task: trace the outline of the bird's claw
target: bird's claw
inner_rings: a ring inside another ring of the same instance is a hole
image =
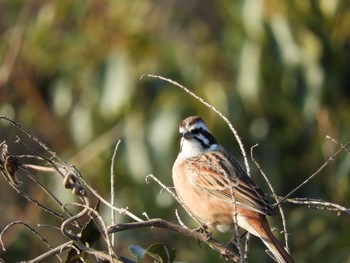
[[[195,229],[195,231],[201,234],[206,236],[208,241],[212,236],[212,232],[209,229],[207,225],[203,224],[205,225],[200,226],[199,228]]]
[[[228,250],[229,251],[231,252],[229,253],[235,252],[233,253],[237,253],[239,252],[238,245],[236,242],[230,241],[226,246]]]

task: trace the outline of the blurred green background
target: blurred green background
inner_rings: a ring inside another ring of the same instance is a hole
[[[149,217],[159,217],[176,222],[174,209],[180,207],[155,183],[145,184],[145,176],[151,172],[167,185],[172,185],[171,168],[179,149],[178,122],[187,116],[198,115],[203,117],[220,142],[241,160],[239,148],[227,125],[215,114],[185,93],[168,83],[153,79],[139,79],[144,73],[154,73],[178,81],[217,107],[230,119],[240,135],[247,151],[253,144],[260,143],[254,154],[279,195],[286,194],[320,167],[339,147],[325,138],[327,134],[344,143],[350,138],[350,2],[346,0],[277,1],[247,0],[236,1],[134,0],[34,0],[30,1],[0,0],[0,114],[14,119],[46,143],[65,160],[75,165],[104,197],[108,198],[110,163],[115,143],[121,139],[115,167],[117,206],[127,207],[139,216],[146,211]],[[285,204],[290,247],[297,262],[350,262],[350,216],[309,209],[305,206]],[[177,249],[177,260],[189,262],[224,262],[222,258],[205,246],[201,248],[196,241],[164,230],[145,229],[121,233],[116,236],[117,246],[124,256],[129,257],[128,247],[134,243],[145,247],[155,242],[165,243]],[[331,165],[293,196],[318,198],[350,207],[350,155],[343,152]],[[1,177],[0,212],[0,229],[13,220],[21,219],[33,225],[47,222],[46,214],[19,198]],[[9,262],[29,259],[46,249],[38,239],[19,226],[5,236],[6,252],[1,252],[0,257]],[[249,262],[271,262],[261,241],[253,237]],[[1,122],[0,127],[0,142],[9,139],[15,131]],[[252,175],[265,191],[269,190],[258,172],[252,165]],[[181,208],[181,218],[191,226],[196,227]],[[57,237],[57,231],[41,230],[48,238]],[[281,231],[280,219],[276,218],[270,222]],[[224,243],[230,239],[228,235],[219,237]],[[117,217],[122,221],[128,222],[129,218]]]

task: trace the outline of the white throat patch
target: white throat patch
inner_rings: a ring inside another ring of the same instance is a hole
[[[181,150],[179,154],[182,158],[189,158],[198,156],[208,151],[218,150],[219,146],[218,144],[213,144],[208,148],[203,148],[203,146],[199,142],[194,139],[188,140],[184,138],[181,138]]]

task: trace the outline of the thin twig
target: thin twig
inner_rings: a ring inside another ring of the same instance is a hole
[[[79,240],[80,237],[79,234],[76,234],[71,231],[72,230],[67,230],[67,226],[73,222],[74,222],[81,218],[89,212],[88,208],[84,206],[84,209],[78,213],[70,217],[64,221],[61,225],[61,233],[66,237],[70,239],[75,241]],[[72,204],[67,204],[63,206],[65,207]]]
[[[183,227],[189,229],[183,222],[181,219],[179,213],[178,215],[178,211],[179,210],[175,209],[175,214],[179,224]]]
[[[44,253],[37,257],[31,260],[27,261],[27,263],[38,263],[48,259],[49,258],[55,255],[57,256],[58,254],[62,253],[63,250],[74,247],[75,248],[73,244],[74,244],[74,241],[71,240],[59,246],[52,249],[45,253]]]
[[[86,179],[80,174],[79,178],[81,178],[84,183],[87,187],[92,193],[94,195],[103,203],[110,208],[118,212],[119,214],[128,216],[129,217],[138,222],[142,222],[145,220],[143,220],[132,213],[126,208],[120,208],[113,206],[106,200],[92,187],[90,185]]]
[[[62,207],[62,203],[41,183],[38,181],[34,175],[25,169],[25,167],[29,167],[34,170],[36,169],[34,168],[40,167],[39,171],[43,171],[44,170],[44,166],[34,166],[19,163],[17,166],[17,169],[23,172],[33,181],[61,207]],[[19,194],[26,198],[28,201],[32,202],[40,207],[45,211],[50,213],[63,220],[63,216],[54,211],[46,206],[42,204],[24,192],[20,190],[18,186],[10,182],[9,183],[13,189],[14,188],[17,192]],[[52,168],[47,167],[47,171],[52,170],[53,168],[53,170],[62,174],[62,172],[53,161],[46,158],[35,151],[29,146],[21,142],[20,138],[17,136],[16,144],[17,143],[18,143],[34,154],[35,154],[42,160],[47,162],[53,166]],[[7,172],[3,170],[0,165],[0,172],[5,173]],[[70,212],[67,210],[65,210],[66,213],[71,216]],[[19,157],[15,156],[13,157],[19,159],[17,158]],[[6,175],[5,178],[8,182]],[[7,147],[6,143],[5,146]]]
[[[111,241],[108,235],[109,234],[108,231],[107,227],[103,219],[96,210],[88,206],[77,203],[73,203],[73,205],[84,207],[84,209],[87,209],[89,213],[89,216],[91,216],[105,241],[107,245],[110,257],[110,261],[113,262],[113,259],[116,258],[120,258],[120,255],[115,251],[114,250],[112,246]]]
[[[63,166],[68,166],[68,164],[61,160],[55,155],[50,158],[48,158],[44,156],[26,144],[22,142],[20,138],[17,136],[16,144],[17,143],[18,143],[24,147],[29,151],[31,152],[36,156],[37,156],[50,164],[56,171],[59,174],[63,177],[65,177],[65,174],[62,173],[62,171],[57,165],[51,158],[57,158],[59,161],[60,162],[64,164]],[[45,150],[52,154],[48,147],[43,144],[46,148]],[[36,141],[37,143],[41,143],[37,138]],[[34,136],[32,139],[34,140]]]
[[[20,167],[24,169],[31,169],[37,172],[43,172],[52,173],[56,172],[56,169],[51,167],[42,166],[42,165],[25,164],[21,164]]]
[[[249,253],[250,243],[250,233],[248,232],[246,232],[245,244],[244,249],[244,262],[247,262],[248,260]]]
[[[37,179],[35,176],[20,166],[19,169],[25,173],[34,183],[38,185],[38,187],[42,189],[49,197],[57,203],[59,207],[62,207],[62,204],[60,200],[47,188],[39,181]],[[46,206],[42,204],[41,208],[42,207],[45,207],[45,211],[50,211],[53,215],[55,212]],[[70,211],[66,210],[65,211],[66,213],[71,216],[71,215]],[[63,216],[60,216],[60,219],[63,219]]]
[[[10,123],[15,127],[25,134],[27,136],[34,141],[42,148],[51,155],[51,158],[55,158],[60,162],[65,164],[68,165],[66,162],[58,157],[55,152],[54,152],[36,137],[34,136],[28,131],[16,122],[5,116],[1,115],[0,116],[0,120],[2,119]],[[49,158],[43,157],[46,161],[50,160]],[[38,156],[42,156],[39,153],[35,152]]]
[[[74,242],[74,241],[71,240],[57,247],[52,249],[45,253],[44,253],[37,257],[31,260],[27,261],[27,263],[36,263],[43,262],[45,259],[47,263],[48,258],[53,257],[51,256],[56,255],[62,253],[62,251],[66,249],[71,248],[75,249],[79,254],[80,250],[92,255],[93,255],[97,258],[100,258],[109,261],[110,259],[109,255],[103,252],[98,251],[94,249],[90,248],[87,247],[78,240]],[[122,262],[116,259],[113,259],[113,263]]]
[[[157,178],[152,174],[148,174],[146,177],[146,183],[149,177],[150,178],[151,178],[156,182],[162,187],[162,189],[166,190],[185,210],[190,217],[197,223],[202,227],[203,226],[198,220],[191,212],[189,208],[187,207],[185,203],[183,203],[181,199],[177,196],[177,194],[173,192],[170,188],[165,185]]]
[[[110,262],[121,262],[118,260],[119,256],[112,248],[108,235],[108,231],[106,226],[101,216],[92,208],[87,203],[87,205],[76,203],[66,204],[69,205],[73,205],[83,207],[83,210],[77,214],[63,222],[61,226],[61,232],[68,238],[74,240],[74,244],[81,250],[87,253],[94,255],[95,257],[107,260]],[[80,235],[75,234],[65,228],[67,225],[79,219],[85,215],[91,216],[107,244],[109,252],[108,255],[105,253],[88,247],[83,244],[80,240]]]
[[[213,111],[220,117],[221,117],[228,126],[233,133],[240,148],[244,161],[247,173],[250,177],[250,168],[244,146],[236,130],[233,126],[232,124],[224,114],[214,106],[206,101],[184,86],[173,80],[168,78],[163,77],[158,75],[150,74],[145,74],[140,77],[140,79],[147,77],[159,79],[170,83],[178,87],[182,90],[196,99]]]
[[[110,186],[111,196],[111,200],[110,202],[112,206],[114,206],[115,198],[115,179],[114,170],[116,154],[117,151],[121,140],[118,140],[118,141],[113,152],[112,159],[111,159],[110,178]],[[111,224],[114,225],[115,223],[115,212],[112,208],[111,210]],[[112,233],[111,240],[112,245],[114,248],[115,242],[115,237],[114,233]]]
[[[0,236],[0,243],[3,249],[3,251],[6,251],[6,249],[2,240],[2,238],[6,231],[11,227],[17,224],[23,225],[24,226],[37,236],[38,236],[41,241],[51,249],[53,249],[53,248],[46,238],[44,237],[39,233],[32,227],[28,224],[22,221],[14,221],[10,223],[1,231]],[[56,256],[60,262],[63,262],[61,258],[57,255]]]
[[[349,153],[350,153],[350,149],[348,148],[347,147],[348,143],[344,145],[344,144],[341,143],[335,139],[328,135],[327,134],[326,139],[328,139],[332,141],[332,142],[342,147],[342,149],[343,149]]]
[[[260,172],[264,179],[268,185],[272,194],[274,199],[278,202],[278,198],[275,192],[273,187],[265,173],[262,169],[257,161],[255,160],[254,155],[254,148],[258,146],[258,144],[251,146],[251,158],[254,163]],[[285,242],[285,246],[289,251],[288,236],[286,219],[284,213],[284,212],[281,205],[278,206],[278,207],[280,215],[281,215],[283,230]]]
[[[274,203],[273,207],[279,206],[281,204],[288,198],[302,187],[306,184],[317,175],[324,169],[333,161],[334,161],[336,156],[346,148],[350,143],[350,142],[348,142],[343,146],[331,156],[328,159],[325,163],[304,181],[295,188],[275,204]]]
[[[323,200],[306,198],[288,198],[284,201],[295,204],[306,205],[310,208],[321,210],[334,211],[338,213],[338,215],[342,212],[347,214],[350,215],[350,208],[347,208],[338,204],[333,203],[324,201]],[[278,197],[279,200],[283,197]]]
[[[231,198],[233,202],[233,212],[234,230],[234,235],[236,240],[235,240],[238,248],[238,252],[240,257],[241,262],[245,263],[245,258],[244,256],[246,253],[243,249],[241,245],[238,224],[238,219],[237,204],[236,199],[234,195],[234,187],[232,183],[232,180],[230,180],[229,175],[225,173],[227,182],[230,186],[230,192]]]
[[[18,188],[17,186],[10,182],[6,176],[4,176],[6,180],[9,184],[17,193],[18,194],[22,196],[28,201],[33,203],[44,210],[44,211],[49,213],[53,215],[58,218],[63,219],[63,216],[44,205],[40,203],[40,202],[33,198],[29,195]],[[4,170],[3,172],[0,166],[0,173],[4,175]]]

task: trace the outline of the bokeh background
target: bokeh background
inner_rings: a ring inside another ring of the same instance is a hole
[[[109,197],[109,178],[111,158],[117,140],[121,139],[115,164],[117,205],[126,207],[139,216],[146,211],[149,217],[159,217],[176,222],[174,209],[179,207],[167,193],[160,193],[159,184],[145,184],[145,176],[151,172],[167,185],[171,185],[171,167],[179,149],[178,122],[189,115],[201,115],[220,142],[242,161],[239,148],[228,127],[217,115],[185,93],[168,83],[148,78],[140,80],[140,76],[146,73],[154,73],[178,81],[217,107],[230,119],[240,135],[247,151],[252,145],[259,143],[255,156],[279,195],[286,194],[319,168],[338,148],[326,135],[343,142],[350,140],[350,2],[346,0],[277,1],[249,0],[242,1],[176,0],[73,0],[69,1],[53,0],[0,0],[0,114],[15,120],[44,142],[69,163],[74,164],[104,197]],[[309,209],[305,206],[285,204],[290,247],[297,262],[350,262],[350,216]],[[134,244],[146,247],[155,242],[165,243],[175,248],[178,260],[189,262],[221,262],[225,260],[208,248],[199,246],[196,241],[164,230],[136,230],[117,235],[116,244],[125,257],[131,257],[127,248]],[[350,155],[343,152],[331,165],[293,196],[317,198],[350,207]],[[0,212],[0,229],[13,220],[23,220],[33,225],[46,222],[46,214],[18,197],[1,177]],[[7,250],[0,255],[7,262],[29,259],[47,249],[39,240],[21,227],[14,227],[6,236]],[[252,238],[250,262],[271,262],[258,239]],[[0,125],[0,141],[9,140],[15,131],[3,122]],[[252,164],[252,175],[265,191],[269,190],[258,172]],[[192,227],[196,227],[180,208],[181,218]],[[48,239],[57,238],[57,231],[46,230]],[[279,217],[270,222],[281,231]],[[48,178],[58,193],[61,185]],[[225,243],[230,239],[227,235],[218,237]],[[128,222],[129,218],[117,217],[121,221]]]

